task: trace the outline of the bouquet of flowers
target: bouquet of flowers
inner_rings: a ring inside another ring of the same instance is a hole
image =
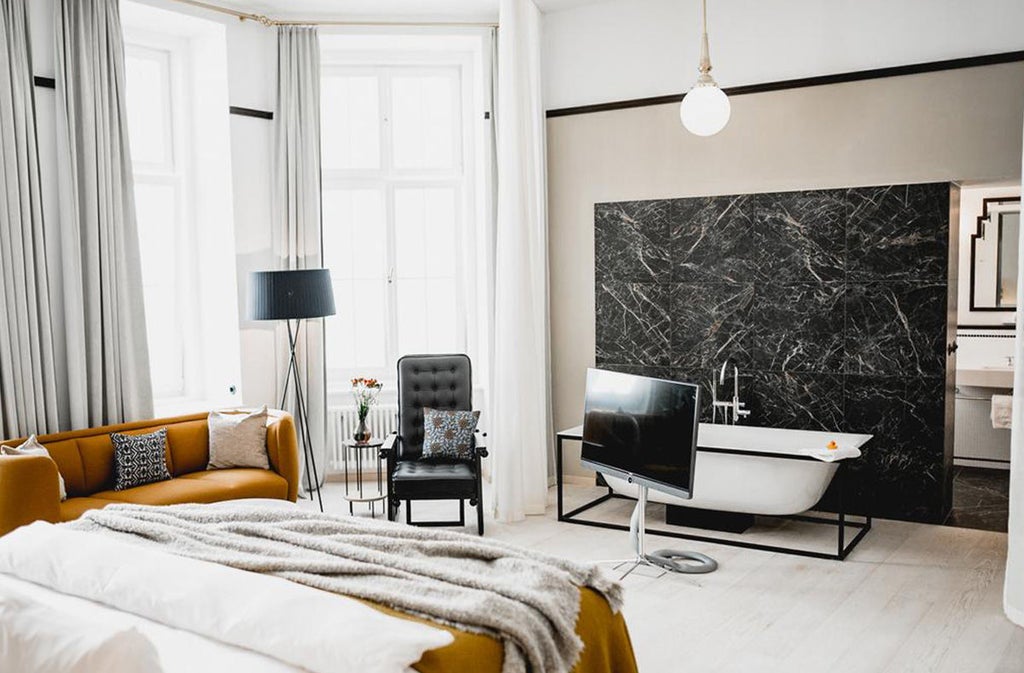
[[[359,426],[354,436],[355,441],[366,442],[371,438],[371,432],[366,426],[366,419],[372,406],[377,402],[378,396],[383,384],[376,379],[359,377],[351,380],[353,396],[356,404],[359,421]]]

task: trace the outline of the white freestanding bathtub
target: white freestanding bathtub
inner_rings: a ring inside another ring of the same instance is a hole
[[[701,423],[698,432],[698,447],[694,468],[693,497],[687,500],[650,489],[648,499],[654,502],[704,509],[762,515],[791,515],[809,510],[821,499],[838,469],[839,461],[827,462],[813,458],[809,454],[834,441],[854,457],[873,435],[811,431]],[[615,492],[633,497],[638,496],[638,486],[619,478],[603,475],[608,484]]]

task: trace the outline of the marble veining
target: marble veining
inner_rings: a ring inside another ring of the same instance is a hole
[[[947,285],[943,282],[927,282],[895,281],[888,282],[848,283],[846,291],[845,372],[853,374],[940,376],[944,373],[945,363],[944,343],[946,332]]]
[[[663,284],[608,281],[597,284],[597,325],[596,336],[598,360],[610,363],[645,365],[668,365],[670,361],[670,346],[669,287]]]
[[[670,204],[666,201],[639,201],[622,203],[600,204],[595,205],[595,258],[598,262],[595,271],[597,280],[656,281],[669,271],[669,220]]]
[[[931,184],[857,188],[848,191],[848,214],[846,231],[848,279],[853,280],[884,280],[907,279],[946,282],[948,269],[950,195],[948,182]]]
[[[710,418],[711,381],[726,356],[739,364],[742,372],[741,387],[753,413],[747,422],[771,426],[875,433],[847,483],[847,497],[855,510],[911,520],[941,521],[948,507],[950,469],[944,447],[948,249],[950,185],[939,183],[608,203],[595,205],[597,365],[615,370],[700,383],[705,417]]]
[[[754,280],[758,273],[753,244],[753,199],[745,194],[736,196],[677,199],[671,201],[671,257],[672,279],[679,282],[715,281],[741,282]]]
[[[805,281],[824,282],[845,280],[845,218],[847,206],[845,189],[757,195],[754,200],[753,244],[759,277],[769,282]]]

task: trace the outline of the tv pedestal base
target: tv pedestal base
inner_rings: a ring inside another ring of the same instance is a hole
[[[621,575],[620,580],[626,577],[639,567],[644,566],[663,570],[662,575],[668,572],[687,574],[701,574],[713,572],[718,566],[717,562],[702,553],[680,551],[665,549],[655,551],[649,554],[645,552],[646,512],[648,497],[648,487],[640,484],[638,500],[630,521],[630,534],[635,552],[633,559],[620,562],[613,568],[618,569],[626,565],[630,567]]]

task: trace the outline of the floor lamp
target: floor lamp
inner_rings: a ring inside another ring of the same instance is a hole
[[[301,383],[300,372],[296,356],[296,345],[302,320],[332,316],[336,311],[330,275],[328,269],[306,269],[302,270],[264,271],[252,272],[250,279],[248,319],[256,321],[283,320],[287,323],[290,355],[280,407],[283,410],[293,376],[295,381],[296,421],[298,436],[303,449],[307,488],[310,498],[315,490],[321,511],[323,506],[319,478],[313,453],[309,427],[308,410]]]

